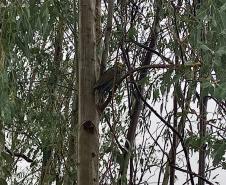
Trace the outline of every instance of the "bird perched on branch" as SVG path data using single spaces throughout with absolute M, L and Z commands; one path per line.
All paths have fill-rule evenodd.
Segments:
M 97 82 L 95 86 L 95 89 L 97 89 L 101 95 L 105 95 L 109 92 L 120 83 L 122 77 L 125 73 L 125 67 L 122 63 L 116 62 L 113 67 L 112 67 L 107 70 L 101 75 L 99 80 Z

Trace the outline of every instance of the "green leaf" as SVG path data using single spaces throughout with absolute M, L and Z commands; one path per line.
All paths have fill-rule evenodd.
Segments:
M 135 37 L 137 34 L 137 30 L 133 27 L 129 29 L 128 34 L 129 39 L 135 39 Z
M 226 10 L 226 3 L 224 3 L 220 8 L 220 12 L 222 12 Z
M 205 95 L 212 94 L 210 95 L 214 94 L 214 86 L 212 85 L 213 84 L 208 81 L 204 81 L 202 84 L 203 92 Z
M 221 99 L 225 99 L 226 95 L 226 91 L 225 84 L 221 84 L 215 88 L 214 95 L 215 97 Z
M 222 169 L 226 169 L 226 162 L 222 162 Z
M 207 45 L 203 44 L 202 44 L 198 47 L 201 49 L 205 51 L 211 51 L 209 52 L 214 53 L 213 50 L 210 49 Z
M 117 151 L 115 159 L 116 161 L 120 166 L 121 167 L 123 165 L 124 161 L 123 154 L 121 154 L 118 152 Z
M 160 90 L 158 88 L 154 88 L 156 89 L 153 89 L 153 98 L 155 101 L 160 98 Z
M 142 85 L 149 84 L 149 77 L 145 77 L 143 78 L 137 82 L 138 85 Z
M 5 176 L 6 177 L 10 177 L 11 176 L 10 171 L 10 167 L 8 166 L 4 166 L 2 167 L 3 171 L 3 172 Z
M 13 164 L 13 160 L 14 161 L 12 156 L 9 154 L 4 152 L 0 153 L 2 154 L 3 159 L 5 159 L 7 163 L 11 164 L 12 162 Z
M 226 46 L 223 46 L 219 48 L 215 53 L 217 56 L 221 56 L 226 54 Z
M 190 136 L 187 140 L 186 142 L 189 147 L 191 147 L 191 149 L 195 150 L 193 151 L 198 151 L 199 150 L 201 145 L 204 141 L 202 140 L 197 136 Z
M 0 142 L 3 143 L 5 142 L 5 137 L 3 133 L 1 131 L 0 134 Z M 2 125 L 1 124 L 1 126 L 2 126 Z
M 0 184 L 3 185 L 8 185 L 5 179 L 1 178 L 0 179 Z
M 213 146 L 213 150 L 212 154 L 213 158 L 213 165 L 216 166 L 220 163 L 220 162 L 225 160 L 224 156 L 226 149 L 226 142 L 222 140 L 218 140 Z

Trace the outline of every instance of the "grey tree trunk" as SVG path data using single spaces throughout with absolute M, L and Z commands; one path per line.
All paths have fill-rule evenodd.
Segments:
M 90 0 L 84 0 L 79 2 L 79 16 L 80 20 L 79 25 L 79 65 L 79 114 L 78 143 L 78 185 L 98 185 L 98 151 L 99 147 L 98 134 L 98 121 L 99 121 L 95 103 L 95 95 L 94 91 L 95 79 L 96 50 L 96 38 L 95 15 L 95 5 L 96 1 Z

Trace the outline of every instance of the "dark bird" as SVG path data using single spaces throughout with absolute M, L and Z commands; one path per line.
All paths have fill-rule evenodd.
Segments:
M 120 82 L 122 77 L 125 73 L 125 67 L 122 63 L 116 62 L 113 67 L 110 68 L 103 73 L 100 78 L 97 82 L 95 86 L 95 89 L 97 89 L 101 95 L 104 95 L 112 90 L 115 86 L 119 85 Z

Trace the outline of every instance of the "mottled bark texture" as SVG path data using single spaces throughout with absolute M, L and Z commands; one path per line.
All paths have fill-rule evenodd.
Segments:
M 96 109 L 94 88 L 95 82 L 96 47 L 96 38 L 95 15 L 95 8 L 96 2 L 92 0 L 84 0 L 79 2 L 79 10 L 80 14 L 79 31 L 79 71 L 79 116 L 78 141 L 78 185 L 98 185 L 98 150 L 99 146 L 98 135 L 98 114 Z

